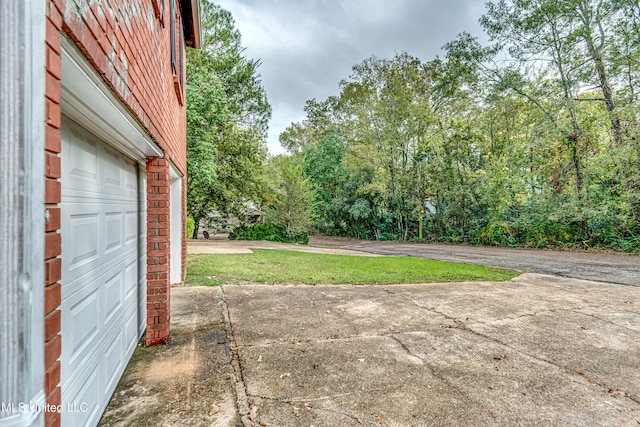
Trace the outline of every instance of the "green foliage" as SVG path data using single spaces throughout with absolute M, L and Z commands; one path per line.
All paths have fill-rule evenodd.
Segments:
M 308 244 L 309 238 L 308 233 L 304 232 L 300 232 L 292 234 L 288 232 L 286 227 L 270 223 L 257 223 L 253 225 L 242 225 L 234 229 L 229 235 L 229 240 L 262 240 L 286 243 Z
M 289 235 L 299 235 L 308 233 L 312 220 L 312 200 L 313 196 L 310 183 L 305 176 L 301 165 L 296 158 L 285 156 L 277 156 L 268 160 L 266 179 L 270 184 L 270 188 L 266 202 L 267 208 L 265 215 L 268 222 L 284 227 Z
M 188 259 L 186 283 L 190 285 L 216 285 L 246 283 L 257 283 L 276 284 L 280 283 L 321 284 L 387 284 L 509 280 L 519 274 L 515 271 L 468 264 L 457 264 L 425 259 L 402 257 L 380 257 L 336 255 L 268 249 L 252 249 L 253 254 L 219 255 L 190 255 Z
M 187 218 L 186 221 L 186 232 L 187 238 L 188 238 L 193 235 L 195 228 L 195 223 L 193 219 L 191 218 Z
M 216 141 L 226 120 L 230 118 L 226 103 L 226 98 L 219 80 L 209 71 L 205 68 L 194 68 L 192 63 L 188 61 L 187 70 L 187 172 L 187 208 L 189 216 L 199 219 L 204 215 L 210 204 L 209 190 L 217 178 L 218 163 Z M 194 56 L 196 51 L 188 50 L 188 58 Z
M 363 238 L 438 241 L 528 247 L 600 247 L 639 252 L 640 206 L 640 23 L 637 2 L 624 0 L 504 0 L 489 2 L 481 23 L 493 43 L 487 47 L 465 32 L 444 46 L 445 57 L 424 61 L 402 52 L 389 59 L 369 58 L 354 66 L 351 75 L 340 83 L 340 93 L 325 100 L 308 100 L 305 120 L 291 125 L 281 136 L 284 146 L 301 159 L 314 191 L 314 232 Z M 507 56 L 508 62 L 495 60 Z
M 271 111 L 258 73 L 259 61 L 247 58 L 241 45 L 241 37 L 229 12 L 206 0 L 201 3 L 203 43 L 201 49 L 187 49 L 187 200 L 188 212 L 197 225 L 203 217 L 215 210 L 227 214 L 239 214 L 249 202 L 258 202 L 263 198 L 265 187 L 262 170 L 266 155 L 265 141 Z M 192 236 L 197 238 L 197 228 Z

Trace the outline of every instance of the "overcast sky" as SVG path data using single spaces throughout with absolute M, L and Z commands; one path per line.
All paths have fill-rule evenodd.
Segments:
M 271 155 L 284 152 L 278 141 L 279 134 L 291 124 L 306 118 L 303 109 L 305 101 L 312 98 L 322 100 L 339 93 L 338 82 L 350 75 L 352 66 L 373 55 L 382 58 L 390 58 L 397 52 L 405 51 L 424 60 L 431 60 L 437 55 L 442 55 L 441 47 L 463 31 L 486 40 L 477 21 L 484 12 L 484 1 L 476 0 L 217 0 L 218 4 L 231 12 L 242 35 L 242 43 L 249 57 L 263 60 L 259 70 L 273 111 L 269 129 L 268 146 Z

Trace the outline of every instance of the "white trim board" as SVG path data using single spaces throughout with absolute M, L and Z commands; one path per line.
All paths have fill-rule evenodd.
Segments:
M 182 218 L 182 180 L 181 175 L 172 163 L 170 169 L 170 285 L 182 284 L 182 229 L 183 225 Z

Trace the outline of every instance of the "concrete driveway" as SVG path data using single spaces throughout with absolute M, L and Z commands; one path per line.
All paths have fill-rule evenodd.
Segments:
M 533 425 L 640 426 L 640 287 L 629 286 L 528 273 L 510 282 L 373 286 L 278 286 L 256 285 L 172 289 L 172 339 L 168 346 L 137 350 L 103 418 L 102 425 L 328 426 Z

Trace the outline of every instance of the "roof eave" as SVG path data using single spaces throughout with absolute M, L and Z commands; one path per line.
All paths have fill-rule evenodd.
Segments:
M 202 44 L 201 24 L 201 20 L 199 0 L 191 0 L 192 8 L 193 22 L 194 30 L 193 32 L 194 36 L 193 47 L 199 49 L 201 48 Z
M 180 0 L 183 23 L 185 42 L 187 46 L 194 48 L 201 48 L 202 43 L 201 26 L 201 17 L 199 0 Z

